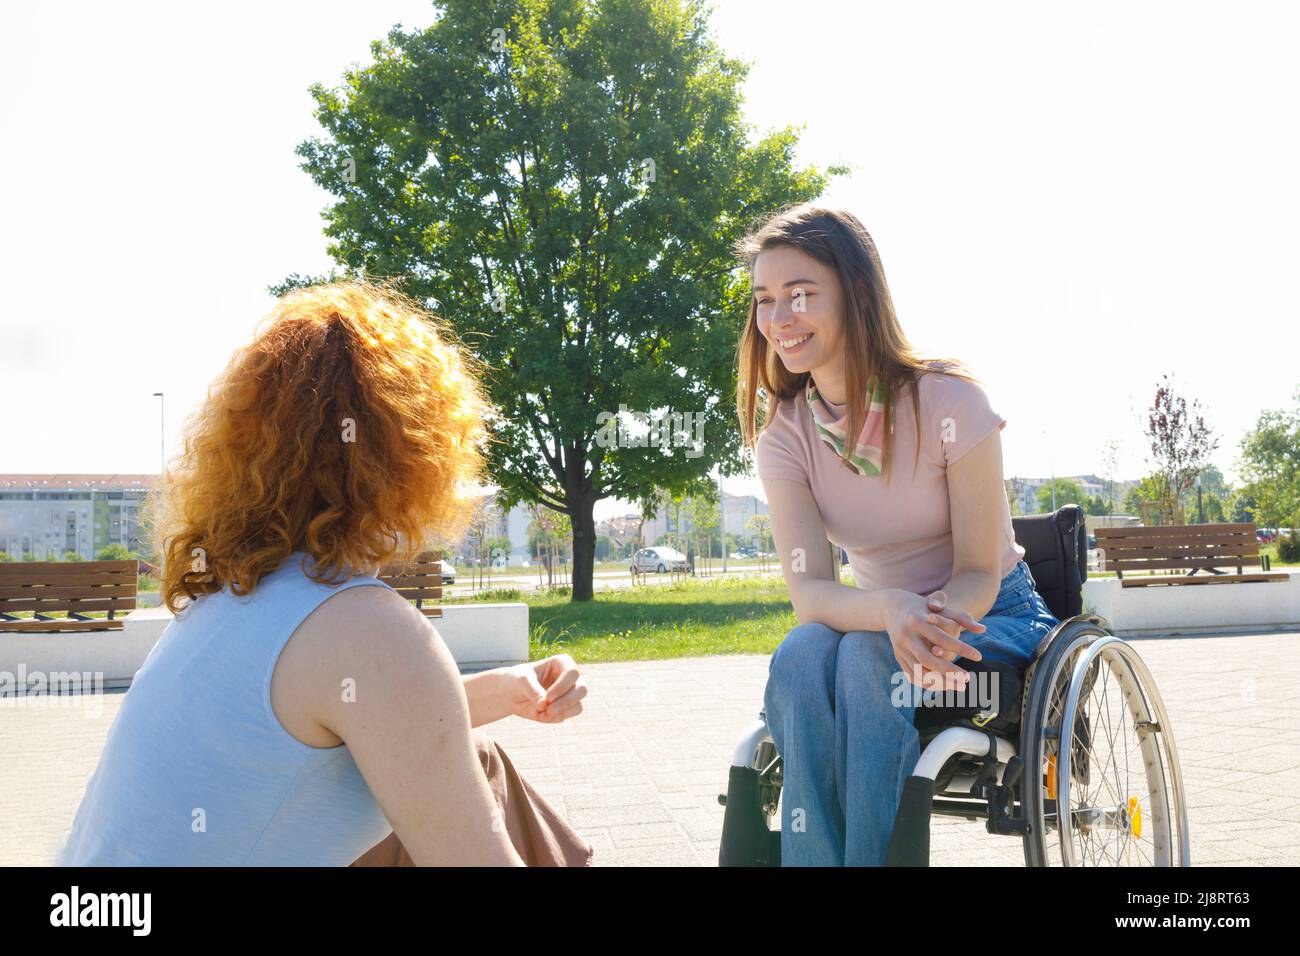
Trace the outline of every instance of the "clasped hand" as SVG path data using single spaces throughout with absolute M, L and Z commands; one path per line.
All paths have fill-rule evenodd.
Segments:
M 960 640 L 959 635 L 963 629 L 980 634 L 987 628 L 966 611 L 948 607 L 946 595 L 941 589 L 923 597 L 915 593 L 899 590 L 887 613 L 886 629 L 899 665 L 912 683 L 930 689 L 951 689 L 965 687 L 970 673 L 953 663 L 958 655 L 974 662 L 983 659 L 978 649 Z

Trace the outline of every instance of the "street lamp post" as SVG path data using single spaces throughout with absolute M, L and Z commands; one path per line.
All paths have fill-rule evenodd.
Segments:
M 1048 429 L 1041 429 L 1040 431 L 1047 441 L 1049 449 L 1049 465 L 1051 488 L 1052 510 L 1053 514 L 1057 509 L 1057 501 L 1055 484 L 1054 465 L 1054 449 L 1051 442 Z
M 160 400 L 160 461 L 159 482 L 160 486 L 165 465 L 165 401 L 164 392 L 159 392 L 153 393 L 153 397 L 158 397 Z
M 725 513 L 725 501 L 721 478 L 722 478 L 720 468 L 717 480 L 719 511 L 719 520 L 722 555 L 722 573 L 726 574 L 728 570 L 728 550 L 726 540 Z
M 156 508 L 161 498 L 163 478 L 165 467 L 165 399 L 164 392 L 160 391 L 152 394 L 160 399 L 160 466 L 157 484 L 154 490 L 155 496 L 152 505 Z M 161 569 L 165 560 L 161 549 L 157 556 L 158 569 Z

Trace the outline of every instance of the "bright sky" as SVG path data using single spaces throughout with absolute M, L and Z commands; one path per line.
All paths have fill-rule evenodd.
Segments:
M 1098 473 L 1106 439 L 1122 441 L 1121 476 L 1145 473 L 1141 419 L 1162 371 L 1203 404 L 1222 445 L 1215 460 L 1231 479 L 1239 440 L 1263 409 L 1288 406 L 1298 382 L 1295 264 L 1300 257 L 1300 133 L 1293 119 L 1299 9 L 1282 4 L 846 3 L 774 0 L 720 0 L 712 23 L 724 48 L 754 64 L 747 88 L 748 115 L 760 129 L 803 123 L 800 163 L 852 162 L 857 168 L 824 198 L 855 211 L 876 239 L 904 329 L 915 343 L 959 356 L 976 368 L 1008 425 L 1002 434 L 1007 475 Z M 264 287 L 288 275 L 329 269 L 319 214 L 328 199 L 299 168 L 294 146 L 317 131 L 307 86 L 333 82 L 396 22 L 408 28 L 432 23 L 432 6 L 415 0 L 194 4 L 19 3 L 7 2 L 0 50 L 1 274 L 6 292 L 0 311 L 0 472 L 154 472 L 159 458 L 157 390 L 166 392 L 168 449 L 174 448 L 182 418 L 271 304 Z M 732 492 L 759 490 L 754 480 L 727 483 Z M 599 515 L 625 510 L 610 501 Z

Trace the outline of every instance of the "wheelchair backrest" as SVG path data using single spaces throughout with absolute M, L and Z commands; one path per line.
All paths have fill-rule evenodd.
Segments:
M 1062 620 L 1082 613 L 1082 586 L 1087 574 L 1087 537 L 1083 509 L 1076 504 L 1065 504 L 1052 513 L 1011 517 L 1016 540 L 1025 550 L 1024 558 L 1036 583 L 1036 589 L 1053 615 Z

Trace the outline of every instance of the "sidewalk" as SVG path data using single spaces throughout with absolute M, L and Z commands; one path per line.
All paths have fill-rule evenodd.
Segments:
M 516 765 L 596 847 L 596 865 L 715 865 L 723 811 L 716 798 L 725 786 L 731 751 L 742 727 L 759 712 L 768 658 L 748 655 L 585 666 L 591 690 L 582 716 L 556 727 L 512 718 L 490 727 Z M 1192 859 L 1195 865 L 1300 865 L 1300 703 L 1294 690 L 1300 681 L 1300 633 L 1134 640 L 1169 708 L 1187 787 L 1192 833 Z M 18 707 L 0 706 L 0 761 L 6 785 L 0 797 L 0 865 L 46 863 L 66 833 L 122 695 L 108 693 L 98 716 L 48 699 Z M 978 822 L 937 819 L 932 838 L 934 865 L 1024 865 L 1019 839 L 989 836 Z

